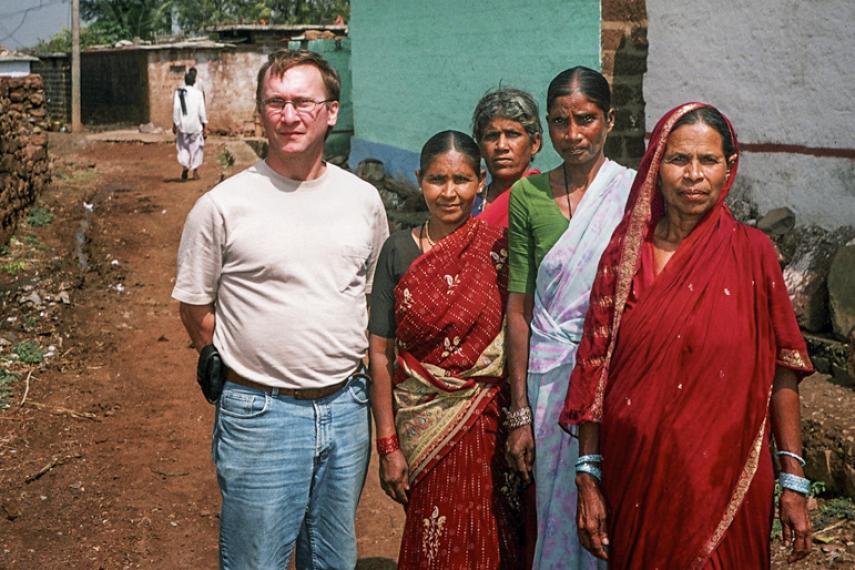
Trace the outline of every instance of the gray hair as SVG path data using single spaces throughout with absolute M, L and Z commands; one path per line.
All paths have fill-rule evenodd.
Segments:
M 537 103 L 530 94 L 522 90 L 510 87 L 501 87 L 487 92 L 479 101 L 473 113 L 472 121 L 473 137 L 480 144 L 484 132 L 491 120 L 498 117 L 519 122 L 531 138 L 542 134 L 542 130 Z

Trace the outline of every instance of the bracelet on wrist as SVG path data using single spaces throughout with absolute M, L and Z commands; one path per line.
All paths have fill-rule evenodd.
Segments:
M 384 457 L 400 449 L 400 446 L 397 434 L 395 434 L 385 437 L 378 437 L 376 441 L 376 446 L 378 454 L 382 457 Z
M 601 454 L 590 454 L 581 456 L 576 460 L 575 465 L 578 466 L 587 463 L 602 463 L 603 459 Z
M 808 496 L 810 492 L 810 481 L 803 477 L 784 472 L 781 472 L 779 476 L 779 483 L 783 489 L 790 490 L 805 496 Z
M 530 425 L 533 420 L 532 412 L 530 407 L 527 406 L 513 411 L 503 409 L 505 416 L 504 424 L 505 429 L 509 431 L 523 426 Z
M 789 451 L 784 450 L 780 450 L 775 453 L 779 457 L 789 457 L 795 460 L 803 467 L 807 464 L 804 458 L 797 454 Z
M 592 463 L 585 463 L 576 465 L 575 470 L 577 475 L 581 473 L 586 473 L 594 477 L 598 482 L 602 482 L 602 473 L 601 469 Z

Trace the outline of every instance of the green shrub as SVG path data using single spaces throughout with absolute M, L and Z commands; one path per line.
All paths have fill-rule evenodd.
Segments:
M 42 227 L 51 223 L 54 218 L 53 214 L 45 208 L 40 206 L 31 208 L 27 216 L 27 221 L 30 226 L 35 227 Z
M 21 362 L 28 364 L 39 364 L 43 361 L 44 351 L 35 341 L 28 340 L 22 342 L 15 346 L 14 353 L 17 354 Z

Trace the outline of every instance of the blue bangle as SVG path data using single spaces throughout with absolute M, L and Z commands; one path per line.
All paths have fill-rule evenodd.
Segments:
M 806 496 L 810 494 L 810 481 L 806 478 L 783 472 L 779 476 L 779 482 L 782 488 L 790 490 Z
M 603 460 L 602 455 L 598 454 L 592 454 L 590 455 L 585 455 L 581 456 L 576 460 L 575 465 L 577 466 L 588 463 L 601 463 Z
M 794 459 L 803 467 L 806 465 L 805 459 L 795 453 L 787 451 L 777 451 L 776 454 L 778 456 L 785 456 Z
M 599 481 L 602 481 L 602 471 L 592 463 L 585 463 L 576 466 L 575 470 L 577 474 L 582 473 L 586 473 L 591 475 Z

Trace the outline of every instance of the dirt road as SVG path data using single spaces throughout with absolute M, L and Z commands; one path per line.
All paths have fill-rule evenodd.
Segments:
M 195 355 L 177 317 L 177 305 L 170 300 L 176 247 L 185 215 L 196 199 L 220 178 L 216 158 L 225 143 L 210 141 L 201 181 L 180 182 L 172 145 L 90 142 L 66 135 L 51 138 L 55 181 L 39 202 L 54 220 L 23 225 L 8 249 L 0 253 L 0 409 L 0 461 L 0 569 L 154 568 L 187 569 L 216 567 L 219 498 L 210 459 L 211 408 L 200 395 L 194 381 Z M 393 570 L 403 518 L 401 510 L 381 493 L 373 459 L 358 515 L 360 569 Z M 853 551 L 851 520 L 840 543 L 840 562 Z M 820 553 L 800 568 L 820 568 L 829 557 Z

